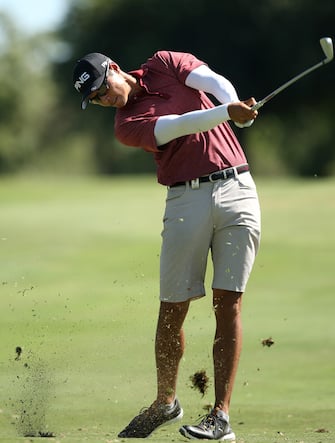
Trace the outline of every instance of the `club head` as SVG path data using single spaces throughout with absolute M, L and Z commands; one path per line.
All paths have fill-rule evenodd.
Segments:
M 326 56 L 325 64 L 331 61 L 333 59 L 334 55 L 333 50 L 333 46 L 332 39 L 329 37 L 325 37 L 320 39 L 320 44 L 324 53 Z

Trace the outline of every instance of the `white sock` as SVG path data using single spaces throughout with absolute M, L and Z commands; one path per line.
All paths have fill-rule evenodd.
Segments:
M 221 410 L 217 410 L 216 413 L 216 415 L 220 418 L 222 418 L 229 423 L 229 415 L 225 413 L 225 412 Z
M 172 403 L 166 404 L 165 403 L 165 407 L 167 411 L 172 410 L 175 405 L 175 399 Z

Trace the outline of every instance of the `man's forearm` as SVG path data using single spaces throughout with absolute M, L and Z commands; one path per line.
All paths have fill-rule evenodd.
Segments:
M 228 105 L 227 104 L 204 110 L 193 111 L 180 115 L 168 115 L 159 117 L 156 123 L 154 131 L 156 141 L 158 146 L 164 145 L 172 140 L 182 136 L 207 131 L 213 128 L 223 122 L 229 120 Z

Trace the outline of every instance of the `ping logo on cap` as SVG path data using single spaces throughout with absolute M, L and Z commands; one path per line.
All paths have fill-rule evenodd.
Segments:
M 80 92 L 81 87 L 83 86 L 86 81 L 90 78 L 90 76 L 87 72 L 83 72 L 85 73 L 82 73 L 77 81 L 75 82 L 74 86 L 77 91 Z
M 89 97 L 91 93 L 99 89 L 107 79 L 108 67 L 111 62 L 110 58 L 100 53 L 90 53 L 78 60 L 75 66 L 73 74 L 73 85 L 77 92 L 81 93 L 82 97 L 82 103 L 81 101 L 82 110 L 86 108 L 89 101 Z

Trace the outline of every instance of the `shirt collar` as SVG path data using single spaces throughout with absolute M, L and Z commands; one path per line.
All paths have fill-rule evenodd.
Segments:
M 128 74 L 133 76 L 138 80 L 141 87 L 144 88 L 146 94 L 151 95 L 156 95 L 163 98 L 167 99 L 170 98 L 170 94 L 165 93 L 160 91 L 153 91 L 149 88 L 147 76 L 148 72 L 148 68 L 142 68 L 128 72 Z M 140 95 L 139 94 L 135 94 L 132 98 L 133 100 L 137 100 Z

